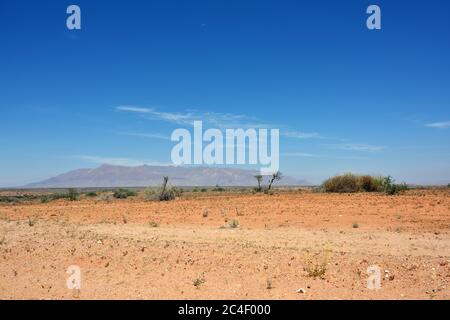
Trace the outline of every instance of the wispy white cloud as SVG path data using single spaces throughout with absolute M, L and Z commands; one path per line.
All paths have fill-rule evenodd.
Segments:
M 146 108 L 134 106 L 119 106 L 115 108 L 118 111 L 136 113 L 147 117 L 153 120 L 159 120 L 180 125 L 192 125 L 194 121 L 203 121 L 205 125 L 214 126 L 220 128 L 271 128 L 271 125 L 260 122 L 257 118 L 239 114 L 208 112 L 191 111 L 185 112 L 165 112 L 159 111 L 154 108 Z
M 286 131 L 288 132 L 283 132 L 282 135 L 286 137 L 300 139 L 327 139 L 327 138 L 322 136 L 318 133 L 314 132 L 310 133 L 306 132 L 290 131 Z
M 443 122 L 437 122 L 425 124 L 426 127 L 442 129 L 449 128 L 450 126 L 450 121 L 447 121 Z
M 306 132 L 293 130 L 285 127 L 272 124 L 265 123 L 257 118 L 241 114 L 191 111 L 183 112 L 164 112 L 152 107 L 143 107 L 131 105 L 124 105 L 115 107 L 116 111 L 138 114 L 146 117 L 149 119 L 163 121 L 180 125 L 192 125 L 194 121 L 201 120 L 206 127 L 214 127 L 222 129 L 227 128 L 280 128 L 280 135 L 284 137 L 302 140 L 311 139 L 321 139 L 336 140 L 342 142 L 346 140 L 324 136 L 317 132 Z M 351 151 L 356 151 L 377 152 L 382 151 L 385 147 L 374 146 L 366 144 L 359 144 L 343 143 L 339 144 L 329 145 L 330 148 Z M 166 139 L 170 138 L 159 134 L 132 133 L 127 135 L 141 137 Z
M 321 154 L 304 153 L 298 152 L 294 152 L 292 153 L 285 153 L 281 154 L 281 156 L 288 157 L 294 157 L 315 158 L 326 158 L 344 160 L 365 160 L 369 158 L 357 156 L 336 156 Z
M 124 111 L 139 113 L 150 113 L 150 110 L 152 109 L 139 107 L 129 106 L 119 106 L 115 108 L 117 109 L 115 110 Z
M 315 158 L 320 158 L 327 157 L 329 156 L 319 154 L 305 153 L 297 152 L 293 152 L 291 153 L 285 153 L 281 154 L 281 156 L 292 157 L 298 157 Z
M 146 160 L 141 160 L 128 158 L 118 157 L 107 157 L 87 155 L 75 155 L 69 157 L 76 158 L 89 163 L 102 164 L 106 164 L 120 166 L 131 166 L 152 165 L 168 165 L 170 164 Z
M 379 152 L 383 151 L 386 147 L 366 144 L 348 143 L 345 143 L 341 144 L 331 144 L 327 146 L 331 149 L 349 151 L 372 152 Z
M 124 132 L 120 132 L 117 134 L 123 135 L 137 137 L 153 139 L 170 140 L 170 137 L 162 134 L 154 133 L 142 133 Z

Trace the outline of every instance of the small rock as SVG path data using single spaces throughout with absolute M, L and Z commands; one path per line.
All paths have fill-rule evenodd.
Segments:
M 302 288 L 299 289 L 295 291 L 298 293 L 306 293 L 306 290 Z

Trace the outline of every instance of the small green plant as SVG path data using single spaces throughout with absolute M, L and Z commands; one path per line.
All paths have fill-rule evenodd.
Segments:
M 128 189 L 124 189 L 122 188 L 115 191 L 114 190 L 113 196 L 114 198 L 119 199 L 125 199 L 129 197 L 136 196 L 137 194 L 136 192 Z
M 239 221 L 234 219 L 229 223 L 229 228 L 233 228 L 232 229 L 240 227 L 239 226 Z
M 72 201 L 76 201 L 79 200 L 79 196 L 80 196 L 78 192 L 75 188 L 69 188 L 66 196 L 68 200 Z
M 218 192 L 224 192 L 225 190 L 224 188 L 219 186 L 220 185 L 216 185 L 214 189 L 213 190 L 213 191 Z
M 202 187 L 201 192 L 207 192 L 208 191 L 207 188 L 203 188 Z
M 152 228 L 156 228 L 160 225 L 158 223 L 152 220 L 153 221 L 151 221 L 147 224 Z
M 149 200 L 154 200 L 158 199 L 159 196 L 157 194 L 157 188 L 151 187 L 147 187 L 144 191 L 144 199 Z
M 31 228 L 32 227 L 36 224 L 37 218 L 35 217 L 28 217 L 28 224 Z
M 399 193 L 408 189 L 408 187 L 405 183 L 401 184 L 395 184 L 394 181 L 391 176 L 389 176 L 384 178 L 382 186 L 383 186 L 383 191 L 388 195 L 395 195 Z
M 98 195 L 96 192 L 92 191 L 88 192 L 86 194 L 87 197 L 97 197 Z
M 47 196 L 42 196 L 40 200 L 41 203 L 47 203 L 49 202 L 51 198 Z
M 197 288 L 198 288 L 203 284 L 206 282 L 204 275 L 204 274 L 203 272 L 200 276 L 193 280 L 193 285 Z

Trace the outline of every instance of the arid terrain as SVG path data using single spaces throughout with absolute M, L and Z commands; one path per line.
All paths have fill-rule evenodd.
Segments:
M 175 200 L 166 202 L 144 200 L 141 196 L 119 199 L 82 198 L 78 201 L 56 200 L 45 203 L 36 202 L 0 203 L 0 299 L 450 299 L 450 188 L 435 189 L 411 190 L 399 195 L 390 196 L 379 193 L 333 194 L 316 193 L 306 190 L 277 191 L 272 195 L 243 192 L 187 192 Z M 71 264 L 81 267 L 81 290 L 71 290 L 66 287 L 67 269 Z M 367 288 L 369 266 L 379 266 L 381 273 L 381 288 L 373 291 Z M 308 267 L 316 264 L 324 271 L 314 275 Z

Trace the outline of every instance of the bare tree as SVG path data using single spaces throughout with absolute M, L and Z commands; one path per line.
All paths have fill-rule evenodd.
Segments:
M 166 192 L 166 190 L 169 178 L 168 176 L 164 176 L 163 179 L 162 191 L 161 192 L 160 198 L 163 198 Z
M 273 181 L 278 181 L 282 179 L 282 173 L 280 171 L 276 171 L 278 172 L 273 173 L 268 186 L 267 191 L 270 191 L 273 183 L 275 182 Z
M 258 185 L 257 191 L 260 192 L 261 192 L 262 189 L 261 184 L 263 177 L 262 175 L 255 175 L 254 177 L 257 179 Z

